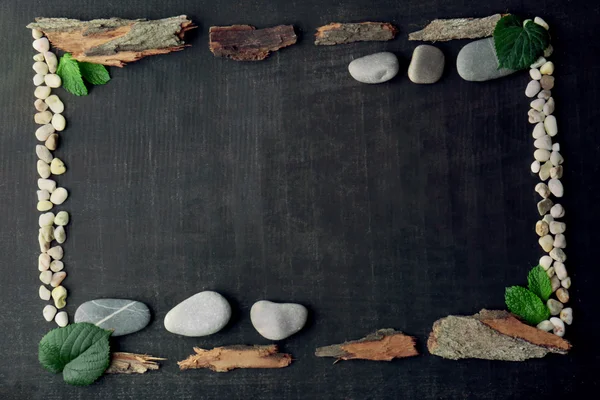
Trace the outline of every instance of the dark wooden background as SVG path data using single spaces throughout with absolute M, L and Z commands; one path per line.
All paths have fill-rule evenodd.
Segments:
M 0 202 L 0 277 L 0 398 L 5 399 L 209 399 L 463 399 L 563 398 L 586 389 L 597 390 L 598 274 L 598 124 L 599 118 L 598 3 L 579 1 L 295 1 L 49 1 L 13 0 L 0 2 L 1 71 Z M 442 316 L 503 307 L 504 286 L 525 283 L 527 272 L 541 254 L 534 231 L 537 197 L 529 167 L 532 157 L 531 126 L 527 123 L 526 72 L 483 84 L 465 82 L 456 74 L 455 57 L 466 41 L 438 44 L 448 58 L 445 77 L 433 86 L 410 84 L 405 73 L 415 43 L 407 41 L 407 34 L 437 17 L 483 16 L 508 11 L 525 16 L 542 15 L 550 24 L 555 48 L 557 113 L 565 170 L 568 249 L 575 325 L 566 330 L 575 347 L 571 354 L 516 364 L 475 360 L 454 362 L 427 355 L 425 344 L 432 323 Z M 58 154 L 66 163 L 69 172 L 58 180 L 72 195 L 63 207 L 72 213 L 65 250 L 69 315 L 84 301 L 101 297 L 134 298 L 149 304 L 154 318 L 146 330 L 113 341 L 115 349 L 167 357 L 160 371 L 140 376 L 109 376 L 86 388 L 67 387 L 60 376 L 44 372 L 37 362 L 37 343 L 54 324 L 42 320 L 43 302 L 38 299 L 36 183 L 31 36 L 25 25 L 37 16 L 158 18 L 187 13 L 200 27 L 190 36 L 192 47 L 180 53 L 146 59 L 122 69 L 111 68 L 112 81 L 80 99 L 60 91 L 68 123 Z M 281 370 L 243 370 L 222 374 L 200 371 L 179 372 L 176 363 L 191 353 L 193 346 L 268 343 L 250 326 L 249 309 L 254 301 L 264 299 L 305 303 L 312 312 L 305 330 L 280 344 L 295 357 L 291 367 Z M 241 63 L 212 57 L 207 47 L 208 26 L 248 23 L 261 28 L 284 23 L 297 26 L 300 42 L 260 63 Z M 315 347 L 355 338 L 382 327 L 392 327 L 417 336 L 423 356 L 389 363 L 348 362 L 337 364 L 312 356 Z M 229 299 L 236 313 L 229 326 L 217 335 L 201 338 L 181 338 L 165 331 L 161 322 L 172 305 L 206 288 L 219 291 Z M 317 27 L 330 21 L 392 20 L 401 30 L 396 41 L 315 48 L 310 38 Z M 383 50 L 395 51 L 403 63 L 402 73 L 387 85 L 367 86 L 350 79 L 346 67 L 353 58 Z

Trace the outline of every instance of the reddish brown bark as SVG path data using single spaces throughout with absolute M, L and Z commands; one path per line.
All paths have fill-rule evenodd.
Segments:
M 214 26 L 209 28 L 209 47 L 212 53 L 218 57 L 224 57 L 239 61 L 257 61 L 265 59 L 272 52 L 296 43 L 297 39 L 293 26 L 289 25 L 281 25 L 269 28 L 259 29 L 249 25 L 234 25 L 232 26 Z

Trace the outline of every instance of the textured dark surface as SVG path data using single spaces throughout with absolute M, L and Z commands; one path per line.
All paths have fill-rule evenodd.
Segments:
M 599 113 L 600 95 L 597 30 L 600 5 L 582 1 L 353 1 L 254 2 L 135 0 L 126 1 L 0 1 L 0 34 L 2 38 L 0 181 L 1 226 L 0 399 L 251 399 L 460 399 L 564 398 L 586 389 L 597 390 L 598 273 L 597 258 Z M 527 16 L 543 15 L 551 26 L 555 48 L 558 136 L 564 153 L 568 249 L 575 323 L 566 333 L 575 346 L 570 355 L 516 363 L 473 360 L 453 362 L 426 354 L 425 342 L 433 322 L 442 316 L 502 307 L 504 286 L 525 283 L 527 271 L 541 254 L 534 231 L 536 208 L 535 180 L 529 173 L 533 141 L 527 121 L 526 72 L 483 84 L 461 81 L 453 65 L 462 42 L 440 43 L 449 65 L 441 82 L 428 86 L 411 84 L 404 73 L 382 86 L 359 85 L 345 70 L 351 59 L 381 50 L 394 51 L 407 64 L 415 44 L 406 35 L 435 18 L 483 16 L 506 11 Z M 36 185 L 31 35 L 24 26 L 38 16 L 88 19 L 113 16 L 159 18 L 187 13 L 200 27 L 192 36 L 193 47 L 178 53 L 148 58 L 122 69 L 111 68 L 113 80 L 80 99 L 58 90 L 65 103 L 68 126 L 57 154 L 70 168 L 60 181 L 72 194 L 63 207 L 73 213 L 64 252 L 71 318 L 78 304 L 99 297 L 133 298 L 147 303 L 153 312 L 153 322 L 141 332 L 114 340 L 115 349 L 167 357 L 161 370 L 141 376 L 108 376 L 85 388 L 67 387 L 60 376 L 44 372 L 37 362 L 37 342 L 53 325 L 42 320 L 43 302 L 38 298 Z M 178 371 L 176 362 L 192 354 L 192 347 L 268 343 L 252 328 L 248 312 L 253 302 L 262 298 L 303 303 L 312 311 L 307 328 L 281 343 L 281 351 L 293 353 L 295 362 L 287 369 L 216 374 L 208 371 Z M 243 63 L 214 58 L 207 47 L 207 27 L 237 23 L 265 27 L 289 23 L 299 27 L 299 43 L 259 63 Z M 348 362 L 337 364 L 312 356 L 316 347 L 353 339 L 387 326 L 418 337 L 422 356 L 388 363 Z M 163 329 L 162 320 L 171 307 L 194 293 L 208 289 L 221 291 L 236 310 L 231 325 L 216 335 L 195 339 L 174 336 Z M 401 29 L 397 40 L 316 48 L 312 43 L 313 30 L 330 21 L 389 20 Z

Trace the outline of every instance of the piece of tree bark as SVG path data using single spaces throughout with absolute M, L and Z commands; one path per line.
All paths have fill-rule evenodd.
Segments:
M 337 359 L 336 362 L 342 360 L 360 359 L 378 361 L 390 361 L 395 358 L 403 358 L 417 356 L 418 352 L 416 348 L 416 339 L 393 329 L 381 329 L 361 339 L 333 345 L 317 348 L 314 354 L 318 357 L 333 357 Z
M 31 29 L 37 29 L 43 32 L 54 46 L 69 53 L 79 61 L 122 67 L 127 63 L 135 61 L 147 56 L 162 54 L 181 50 L 186 46 L 183 40 L 185 32 L 196 27 L 183 15 L 157 20 L 131 20 L 116 18 L 81 21 L 76 19 L 58 18 L 36 18 L 36 23 L 30 23 L 27 27 Z
M 291 364 L 292 360 L 291 354 L 279 353 L 277 345 L 256 345 L 252 346 L 244 345 L 233 345 L 231 346 L 218 347 L 208 350 L 194 347 L 195 354 L 191 355 L 186 359 L 177 363 L 181 370 L 206 368 L 216 372 L 227 372 L 234 369 L 243 368 L 284 368 Z
M 297 39 L 294 29 L 292 25 L 281 25 L 269 28 L 259 29 L 249 25 L 233 25 L 231 26 L 214 26 L 209 28 L 209 47 L 212 53 L 218 57 L 225 57 L 240 61 L 259 61 L 264 59 L 272 52 L 296 43 Z
M 142 374 L 149 370 L 158 370 L 160 365 L 154 361 L 165 360 L 164 358 L 158 358 L 143 354 L 138 354 L 122 352 L 115 352 L 111 354 L 111 362 L 108 368 L 105 372 L 107 374 Z
M 393 39 L 398 31 L 396 27 L 389 23 L 371 22 L 362 22 L 360 23 L 331 23 L 327 25 L 319 27 L 315 35 L 315 45 L 332 45 L 343 44 L 361 41 L 387 41 Z
M 477 314 L 470 316 L 448 316 L 435 322 L 428 340 L 428 348 L 431 354 L 454 360 L 458 359 L 471 358 L 512 361 L 521 361 L 531 358 L 540 358 L 549 353 L 567 354 L 571 347 L 571 343 L 553 334 L 522 323 L 513 315 L 505 311 L 494 311 L 482 310 Z
M 455 39 L 471 39 L 488 37 L 492 35 L 496 25 L 503 15 L 497 14 L 483 18 L 435 19 L 423 29 L 409 34 L 409 40 L 414 41 L 447 41 Z

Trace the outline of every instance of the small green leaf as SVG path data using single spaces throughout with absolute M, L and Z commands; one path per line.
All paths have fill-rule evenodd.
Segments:
M 110 81 L 110 77 L 108 72 L 104 65 L 85 62 L 80 62 L 79 65 L 82 77 L 88 82 L 94 85 L 101 85 L 105 84 Z
M 550 35 L 546 29 L 532 21 L 528 21 L 524 26 L 519 18 L 513 15 L 507 15 L 499 20 L 495 27 L 493 35 L 495 47 L 499 63 L 499 68 L 506 68 L 517 70 L 528 68 L 533 63 L 541 56 L 550 43 Z
M 83 81 L 78 62 L 72 58 L 71 54 L 65 53 L 60 59 L 56 73 L 61 77 L 62 83 L 62 87 L 69 92 L 78 96 L 83 96 L 88 94 L 88 91 Z
M 76 323 L 63 328 L 58 328 L 51 331 L 43 337 L 39 345 L 39 351 L 38 358 L 43 367 L 51 372 L 58 373 L 62 371 L 65 382 L 74 385 L 88 385 L 95 381 L 108 368 L 110 361 L 109 337 L 112 332 L 98 327 L 90 323 Z
M 506 289 L 505 296 L 505 301 L 508 308 L 511 312 L 519 316 L 532 325 L 536 325 L 540 322 L 549 318 L 550 316 L 549 310 L 539 297 L 534 293 L 527 289 L 519 286 L 514 286 Z
M 528 275 L 528 284 L 529 290 L 536 294 L 544 303 L 549 299 L 552 294 L 552 285 L 550 280 L 546 272 L 542 267 L 538 265 L 531 270 Z

